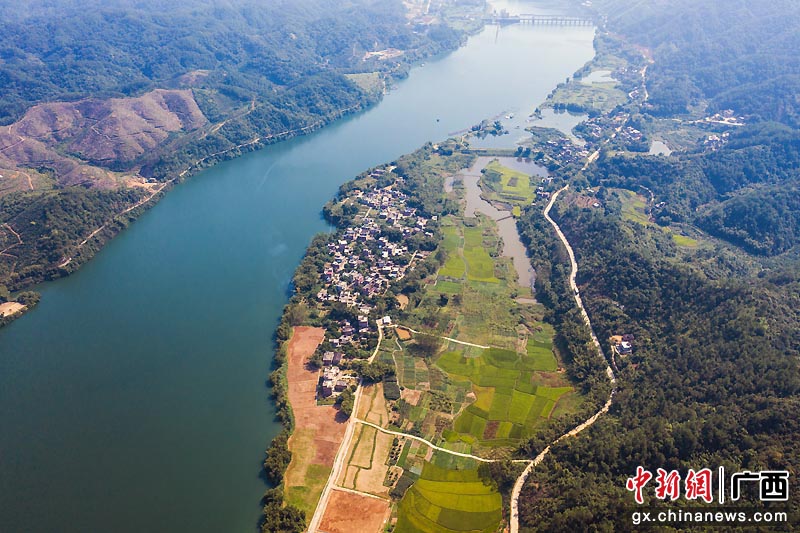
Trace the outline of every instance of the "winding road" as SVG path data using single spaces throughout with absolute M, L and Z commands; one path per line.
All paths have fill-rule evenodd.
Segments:
M 598 354 L 606 365 L 606 373 L 612 385 L 612 389 L 608 399 L 602 408 L 591 417 L 557 439 L 532 460 L 516 482 L 512 491 L 511 502 L 510 533 L 519 533 L 519 498 L 525 482 L 535 466 L 541 463 L 553 446 L 566 438 L 575 436 L 585 429 L 594 424 L 601 416 L 609 411 L 616 391 L 616 378 L 612 369 L 592 328 L 590 319 L 583 305 L 575 280 L 578 267 L 573 249 L 558 225 L 549 215 L 551 209 L 560 193 L 566 190 L 570 185 L 566 185 L 553 194 L 547 206 L 543 212 L 544 216 L 553 227 L 567 250 L 571 264 L 571 271 L 569 279 L 570 288 L 586 324 L 590 331 L 592 341 L 597 350 Z

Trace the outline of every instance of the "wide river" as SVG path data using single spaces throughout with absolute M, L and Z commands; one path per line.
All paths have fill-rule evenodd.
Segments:
M 549 91 L 592 57 L 593 28 L 569 28 L 518 26 L 487 29 L 456 52 L 417 68 L 375 107 L 308 136 L 272 146 L 207 170 L 178 186 L 72 277 L 41 286 L 43 298 L 39 308 L 0 331 L 0 532 L 254 532 L 260 512 L 259 500 L 266 486 L 259 476 L 264 447 L 279 430 L 265 382 L 273 359 L 272 335 L 286 300 L 291 276 L 313 234 L 329 230 L 319 214 L 322 206 L 344 182 L 361 171 L 508 110 L 530 113 Z M 529 12 L 554 13 L 552 6 L 509 1 L 503 5 Z

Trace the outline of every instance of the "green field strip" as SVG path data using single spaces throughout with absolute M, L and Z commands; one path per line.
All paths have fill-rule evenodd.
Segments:
M 508 420 L 509 411 L 512 401 L 512 396 L 507 394 L 495 394 L 489 414 L 489 420 L 498 421 Z
M 508 412 L 508 420 L 513 423 L 518 424 L 524 424 L 533 405 L 535 400 L 535 396 L 514 390 L 512 393 L 512 400 Z

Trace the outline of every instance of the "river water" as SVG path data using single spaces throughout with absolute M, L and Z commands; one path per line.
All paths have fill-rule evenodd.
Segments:
M 459 173 L 465 192 L 465 216 L 472 217 L 478 212 L 486 215 L 497 223 L 498 233 L 503 242 L 503 256 L 510 258 L 516 271 L 519 285 L 526 288 L 532 288 L 535 280 L 535 274 L 528 257 L 526 248 L 522 242 L 516 224 L 516 220 L 509 209 L 500 209 L 482 197 L 483 191 L 480 185 L 481 171 L 487 164 L 496 159 L 504 166 L 527 174 L 533 178 L 547 176 L 547 170 L 533 163 L 509 157 L 496 158 L 492 157 L 478 157 L 470 168 Z
M 328 230 L 319 210 L 341 184 L 361 171 L 528 101 L 541 102 L 553 86 L 592 58 L 593 29 L 514 26 L 486 30 L 458 51 L 416 69 L 373 109 L 343 120 L 312 135 L 276 145 L 209 169 L 181 184 L 73 276 L 41 286 L 42 302 L 35 310 L 0 332 L 0 531 L 252 532 L 258 522 L 260 497 L 266 487 L 259 475 L 264 447 L 279 430 L 265 384 L 273 356 L 272 335 L 285 302 L 291 276 L 313 234 Z M 526 12 L 554 12 L 552 5 L 525 4 Z

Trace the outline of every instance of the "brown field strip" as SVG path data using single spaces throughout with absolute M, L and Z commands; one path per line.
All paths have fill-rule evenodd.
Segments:
M 378 533 L 383 531 L 384 526 L 390 515 L 390 502 L 339 490 L 333 490 L 319 529 L 327 533 Z
M 320 328 L 296 327 L 287 348 L 287 365 L 288 394 L 295 420 L 295 429 L 289 440 L 289 447 L 293 455 L 285 476 L 286 500 L 302 509 L 308 516 L 312 514 L 326 481 L 345 431 L 346 421 L 337 418 L 338 410 L 332 406 L 320 406 L 316 404 L 315 393 L 319 372 L 306 368 L 306 362 L 323 340 L 325 331 Z

